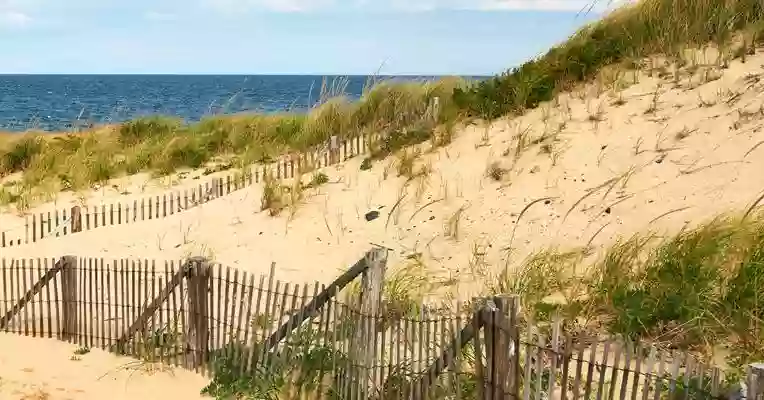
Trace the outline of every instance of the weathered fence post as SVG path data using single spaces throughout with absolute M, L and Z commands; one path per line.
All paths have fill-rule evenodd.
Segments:
M 363 274 L 361 283 L 360 304 L 360 312 L 353 340 L 353 364 L 361 371 L 349 371 L 353 375 L 358 377 L 358 392 L 361 398 L 369 398 L 369 388 L 375 356 L 378 321 L 379 310 L 384 282 L 388 253 L 388 249 L 380 247 L 375 247 L 367 253 L 365 260 L 368 267 Z
M 764 399 L 764 362 L 760 363 L 753 363 L 748 366 L 747 387 L 747 400 L 759 400 Z
M 497 308 L 496 312 L 501 314 L 503 320 L 509 326 L 500 327 L 496 326 L 492 327 L 494 344 L 492 380 L 494 384 L 494 399 L 501 399 L 518 398 L 517 381 L 516 377 L 519 373 L 518 347 L 519 342 L 517 326 L 517 296 L 507 295 L 500 295 L 493 298 Z M 510 329 L 505 332 L 504 328 Z
M 63 326 L 59 327 L 59 334 L 62 340 L 67 341 L 71 341 L 75 339 L 78 332 L 77 298 L 78 296 L 77 289 L 77 258 L 74 256 L 63 256 L 60 261 L 62 265 L 61 273 L 62 301 L 61 305 L 62 313 L 62 322 Z
M 440 98 L 436 96 L 436 97 L 433 98 L 432 109 L 432 116 L 433 122 L 437 123 L 439 121 L 440 113 Z
M 188 260 L 188 316 L 186 320 L 189 324 L 186 339 L 193 350 L 191 361 L 193 364 L 190 366 L 197 370 L 204 367 L 209 355 L 208 343 L 209 333 L 209 312 L 210 268 L 209 261 L 204 257 L 193 257 Z
M 81 208 L 76 205 L 71 208 L 71 233 L 76 233 L 82 231 L 81 212 Z
M 328 165 L 334 165 L 340 161 L 340 149 L 339 140 L 338 136 L 334 135 L 330 137 L 329 150 L 329 156 Z

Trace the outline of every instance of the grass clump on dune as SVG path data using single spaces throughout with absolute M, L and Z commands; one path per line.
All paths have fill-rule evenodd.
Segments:
M 642 0 L 635 4 L 618 9 L 601 20 L 582 29 L 562 44 L 549 50 L 546 54 L 492 79 L 481 82 L 469 89 L 456 89 L 454 97 L 457 104 L 475 116 L 490 119 L 536 107 L 541 102 L 552 100 L 557 93 L 569 89 L 576 84 L 593 78 L 603 67 L 620 63 L 636 67 L 645 57 L 660 54 L 679 64 L 683 63 L 682 50 L 691 46 L 703 47 L 712 43 L 729 55 L 737 53 L 728 51 L 736 33 L 745 30 L 750 30 L 755 41 L 764 21 L 764 5 L 756 0 Z

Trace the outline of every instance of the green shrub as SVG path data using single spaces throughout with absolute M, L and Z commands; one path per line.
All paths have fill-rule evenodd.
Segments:
M 34 158 L 43 152 L 45 144 L 41 137 L 28 135 L 21 138 L 12 143 L 9 149 L 4 150 L 0 155 L 0 173 L 11 173 L 23 171 L 31 165 Z

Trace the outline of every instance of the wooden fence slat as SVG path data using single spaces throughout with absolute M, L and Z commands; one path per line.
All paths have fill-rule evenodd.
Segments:
M 27 264 L 27 259 L 22 259 L 20 278 L 19 290 L 18 294 L 20 301 L 26 297 L 22 294 L 30 293 L 28 287 L 30 286 L 28 283 L 29 278 L 28 273 L 30 269 Z M 19 316 L 23 324 L 24 335 L 29 337 L 29 324 L 30 320 L 29 315 L 29 307 L 21 307 L 21 310 L 23 310 L 23 316 L 20 312 Z M 33 295 L 31 295 L 28 301 L 33 301 Z
M 551 398 L 555 390 L 554 388 L 557 378 L 557 362 L 559 351 L 560 332 L 562 323 L 561 315 L 556 311 L 553 318 L 552 328 L 551 349 L 552 351 L 550 359 L 550 371 L 547 386 L 548 393 Z
M 608 366 L 608 362 L 609 352 L 611 344 L 610 340 L 605 342 L 603 351 L 602 362 L 598 369 L 599 369 L 599 379 L 596 394 L 596 399 L 601 400 L 603 395 Z
M 177 365 L 176 358 L 177 351 L 176 320 L 175 322 L 176 307 L 175 288 L 170 293 L 170 298 L 165 302 L 163 325 L 160 321 L 163 331 L 163 350 L 164 357 L 162 361 L 170 365 Z M 173 275 L 170 268 L 170 262 L 164 260 L 163 276 L 159 286 L 160 294 L 163 287 L 166 287 L 167 283 L 171 280 Z
M 224 348 L 224 342 L 221 333 L 226 322 L 222 317 L 222 311 L 223 281 L 222 272 L 223 266 L 218 262 L 212 283 L 213 287 L 217 281 L 217 289 L 214 290 L 217 294 L 217 298 L 212 307 L 213 320 L 217 321 L 215 325 L 217 327 L 210 332 L 212 342 L 214 347 L 218 350 Z M 221 329 L 221 324 L 223 325 Z
M 77 264 L 79 289 L 78 292 L 79 296 L 77 300 L 79 304 L 77 332 L 77 343 L 82 347 L 89 347 L 87 334 L 90 323 L 89 319 L 92 314 L 88 312 L 88 304 L 87 297 L 89 285 L 87 279 L 87 267 L 86 265 L 87 259 L 79 258 Z
M 653 364 L 655 361 L 655 348 L 651 346 L 649 352 L 647 356 L 647 365 L 645 365 L 645 377 L 642 384 L 642 400 L 647 400 L 647 398 L 650 386 L 650 375 L 653 371 Z M 632 395 L 632 399 L 636 400 L 637 388 L 642 377 L 639 375 L 634 376 L 634 395 Z M 639 356 L 638 360 L 641 360 L 645 350 L 644 346 L 639 345 Z
M 672 359 L 671 376 L 669 384 L 669 397 L 673 398 L 676 389 L 676 385 L 682 356 L 675 351 L 672 354 Z
M 189 348 L 188 328 L 186 298 L 185 294 L 188 289 L 187 279 L 179 279 L 177 283 L 177 296 L 175 290 L 170 291 L 171 300 L 175 314 L 173 318 L 180 321 L 180 322 L 175 332 L 177 336 L 175 339 L 176 344 L 175 349 L 175 363 L 185 368 L 189 368 L 189 362 L 188 358 Z M 186 267 L 186 262 L 179 260 L 172 260 L 170 266 L 170 272 L 173 278 L 182 270 Z M 170 285 L 169 281 L 166 286 Z
M 40 281 L 42 277 L 38 275 L 39 271 L 39 264 L 37 264 L 35 259 L 29 259 L 28 281 L 28 286 L 34 288 L 35 284 Z M 38 291 L 31 296 L 30 303 L 28 307 L 30 312 L 31 318 L 28 322 L 31 326 L 31 333 L 33 337 L 37 337 L 37 316 L 35 312 L 35 303 L 34 298 L 39 292 L 40 294 L 42 287 Z M 25 292 L 27 287 L 25 284 Z
M 625 350 L 624 365 L 620 389 L 619 394 L 619 399 L 627 400 L 627 394 L 629 377 L 631 370 L 632 357 L 634 353 L 633 342 L 627 339 L 626 344 Z M 635 378 L 638 378 L 638 374 L 635 374 Z M 637 364 L 639 364 L 639 359 L 637 359 Z
M 572 354 L 572 336 L 565 334 L 566 340 L 563 351 L 564 352 L 561 357 L 562 361 L 562 374 L 560 388 L 560 396 L 561 400 L 567 400 L 568 396 L 569 386 L 569 374 L 570 362 Z
M 58 308 L 58 303 L 57 298 L 54 304 L 51 299 L 51 286 L 50 282 L 45 286 L 46 290 L 46 297 L 47 333 L 48 338 L 53 338 L 53 314 L 52 307 Z M 48 258 L 44 258 L 44 268 L 46 272 L 51 266 Z M 54 285 L 57 279 L 56 277 L 58 274 L 52 278 L 52 280 Z M 57 291 L 55 285 L 54 287 L 54 293 Z
M 651 382 L 653 378 L 651 374 L 654 366 L 656 354 L 656 350 L 654 346 L 650 346 L 650 351 L 648 357 L 648 362 L 646 366 L 645 376 L 643 384 L 643 395 L 641 399 L 646 400 L 649 398 L 649 393 L 651 385 Z
M 239 269 L 235 269 L 233 277 L 233 291 L 231 317 L 230 319 L 232 326 L 229 333 L 230 337 L 229 341 L 233 344 L 231 357 L 234 362 L 234 366 L 241 359 L 240 350 L 240 337 L 242 330 L 242 323 L 244 302 L 243 302 L 245 286 L 240 281 Z M 241 281 L 245 281 L 247 273 L 242 271 Z M 234 326 L 233 321 L 237 321 Z
M 23 268 L 23 260 L 16 260 L 14 267 L 15 275 L 15 279 L 13 285 L 15 288 L 14 292 L 11 295 L 11 304 L 22 299 L 22 284 L 23 274 L 22 276 Z M 17 333 L 23 333 L 23 317 L 21 314 L 21 308 L 16 316 L 14 324 L 16 334 Z
M 264 289 L 265 290 L 264 286 L 265 282 L 265 275 L 260 274 L 259 285 L 255 288 L 253 286 L 253 291 L 256 290 L 257 294 L 254 311 L 255 315 L 254 320 L 248 319 L 249 324 L 252 325 L 252 343 L 248 350 L 249 352 L 246 364 L 245 373 L 248 374 L 252 371 L 252 365 L 255 360 L 256 349 L 262 344 L 258 330 L 261 329 L 260 324 L 262 316 L 266 315 L 261 309 L 261 302 Z
M 534 340 L 534 333 L 532 329 L 529 328 L 533 326 L 533 321 L 529 320 L 527 325 L 528 327 L 526 335 L 525 354 L 524 374 L 523 385 L 523 400 L 530 400 L 532 371 L 533 360 L 532 355 L 533 353 L 532 348 Z
M 476 318 L 472 321 L 474 330 L 473 340 L 475 362 L 475 370 L 479 393 L 480 398 L 485 398 L 485 385 L 486 383 L 485 370 L 483 362 L 483 356 L 482 347 L 480 341 L 480 333 L 484 323 L 481 316 L 481 318 Z
M 12 271 L 8 266 L 5 258 L 0 260 L 0 269 L 2 270 L 3 304 L 3 315 L 7 314 L 9 310 L 9 306 L 11 303 L 11 299 L 8 295 L 9 291 L 8 290 L 9 284 L 11 287 L 11 292 L 13 291 L 12 286 L 13 283 L 12 278 Z M 7 326 L 0 325 L 0 330 L 6 330 Z M 15 260 L 11 260 L 11 268 L 15 262 Z
M 461 315 L 457 314 L 452 328 L 456 333 L 456 339 L 453 348 L 454 356 L 452 360 L 454 383 L 455 381 L 455 399 L 460 400 L 462 392 L 461 381 L 461 372 L 462 350 L 469 340 L 463 342 L 462 329 L 462 322 Z M 457 303 L 457 310 L 462 310 L 462 304 L 459 300 Z M 456 343 L 463 344 L 456 347 Z M 518 355 L 519 353 L 519 347 L 518 349 Z
M 623 350 L 622 348 L 622 344 L 618 343 L 615 350 L 614 355 L 610 380 L 610 386 L 607 395 L 607 399 L 614 399 L 615 390 L 617 386 L 617 382 L 619 369 L 620 358 Z
M 228 340 L 229 338 L 227 334 L 230 329 L 228 315 L 231 296 L 230 290 L 233 288 L 231 282 L 231 267 L 225 267 L 225 276 L 224 280 L 221 274 L 220 278 L 224 284 L 223 291 L 223 301 L 222 328 L 220 333 L 221 349 L 225 349 L 227 354 L 230 349 L 228 348 Z
M 658 368 L 654 378 L 656 382 L 655 387 L 654 396 L 654 400 L 660 400 L 661 395 L 662 393 L 663 377 L 666 358 L 664 352 L 658 352 L 659 361 Z
M 275 282 L 275 263 L 272 263 L 269 275 L 268 276 L 268 285 L 265 293 L 266 295 L 264 307 L 265 311 L 261 311 L 261 317 L 264 319 L 262 329 L 262 335 L 259 341 L 260 347 L 258 352 L 257 363 L 259 364 L 264 362 L 268 349 L 269 327 L 271 324 L 271 316 L 273 315 L 271 312 L 272 305 L 271 304 Z
M 535 371 L 535 400 L 541 400 L 545 398 L 545 397 L 542 391 L 542 387 L 544 366 L 544 351 L 542 350 L 546 348 L 545 337 L 542 335 L 538 335 L 538 345 L 532 350 L 536 352 L 535 353 L 536 366 Z
M 254 274 L 248 274 L 248 280 L 245 281 L 246 295 L 246 312 L 244 321 L 243 342 L 241 347 L 241 351 L 246 350 L 247 354 L 240 354 L 239 373 L 243 374 L 250 360 L 250 353 L 249 349 L 254 346 L 254 341 L 250 339 L 250 328 L 252 324 L 252 306 L 255 287 L 254 286 Z M 245 276 L 247 275 L 245 271 Z
M 93 272 L 94 268 L 97 268 L 97 262 L 94 266 L 94 258 L 87 258 L 87 277 L 88 297 L 86 301 L 88 306 L 88 313 L 89 325 L 87 346 L 91 348 L 96 347 L 94 341 L 96 333 L 96 329 L 94 329 L 97 324 L 95 319 L 96 315 L 93 313 L 97 312 L 97 307 L 94 308 L 95 303 L 94 296 L 95 292 L 97 292 L 97 288 L 95 288 L 95 281 Z
M 584 393 L 583 397 L 586 399 L 590 399 L 595 367 L 596 355 L 598 344 L 596 341 L 591 344 L 589 351 L 589 356 L 587 368 L 586 380 L 584 388 Z

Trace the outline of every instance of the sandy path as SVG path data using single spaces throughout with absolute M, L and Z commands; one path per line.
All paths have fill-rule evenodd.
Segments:
M 75 356 L 76 345 L 65 343 L 50 339 L 23 337 L 7 334 L 0 334 L 0 346 L 3 350 L 0 354 L 0 399 L 27 400 L 47 399 L 54 400 L 81 400 L 164 399 L 203 399 L 199 392 L 206 384 L 206 380 L 199 375 L 179 369 L 150 372 L 149 367 L 137 368 L 124 368 L 135 360 L 124 357 L 119 357 L 94 349 L 87 354 Z M 23 357 L 17 352 L 10 349 L 23 349 Z

